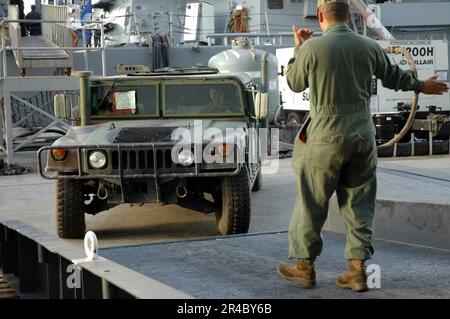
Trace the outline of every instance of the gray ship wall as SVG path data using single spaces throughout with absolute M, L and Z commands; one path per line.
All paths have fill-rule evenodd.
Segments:
M 119 64 L 141 64 L 151 66 L 152 60 L 151 48 L 134 47 L 106 48 L 106 75 L 117 75 L 116 66 Z M 169 53 L 170 67 L 190 67 L 196 65 L 207 65 L 210 58 L 221 51 L 230 49 L 230 47 L 218 46 L 206 46 L 198 49 L 187 47 L 172 48 Z M 88 64 L 86 67 L 83 53 L 74 54 L 74 65 L 73 72 L 77 71 L 88 70 L 92 71 L 96 75 L 102 75 L 102 57 L 101 52 L 90 52 L 88 55 Z M 17 67 L 12 54 L 8 54 L 7 63 L 8 76 L 20 76 L 20 71 Z M 27 69 L 27 76 L 33 76 L 56 75 L 55 69 Z M 271 53 L 275 54 L 276 47 L 258 47 Z M 0 58 L 0 67 L 2 67 L 2 63 Z
M 172 32 L 174 45 L 181 42 L 184 31 L 185 8 L 188 1 L 184 0 L 153 1 L 135 0 L 124 0 L 115 2 L 106 14 L 107 20 L 117 24 L 116 29 L 107 34 L 113 43 L 127 42 L 129 32 L 133 33 L 135 30 L 169 35 L 169 22 L 167 13 L 172 11 L 173 17 Z M 214 7 L 214 28 L 207 27 L 200 31 L 205 34 L 222 33 L 226 32 L 231 9 L 238 5 L 242 5 L 248 11 L 248 25 L 250 32 L 272 33 L 281 32 L 289 32 L 291 24 L 295 23 L 300 25 L 309 26 L 318 29 L 315 16 L 316 1 L 299 1 L 285 0 L 282 9 L 270 9 L 267 0 L 235 0 L 231 1 L 221 0 L 208 0 Z M 128 20 L 126 26 L 123 18 L 129 5 L 131 12 L 135 13 L 135 19 Z M 215 44 L 223 44 L 220 40 Z
M 380 4 L 381 12 L 381 20 L 384 25 L 388 27 L 417 27 L 446 26 L 447 30 L 450 23 L 450 19 L 449 15 L 450 9 L 450 1 L 404 1 L 400 3 L 387 2 Z
M 209 34 L 226 32 L 229 19 L 230 3 L 234 5 L 243 5 L 248 11 L 249 18 L 248 23 L 251 32 L 268 33 L 290 33 L 292 23 L 304 27 L 308 27 L 320 31 L 317 19 L 315 16 L 316 0 L 306 0 L 295 3 L 291 0 L 284 0 L 282 9 L 270 9 L 267 0 L 239 0 L 233 1 L 211 0 L 207 2 L 214 4 L 214 13 L 215 19 L 214 30 L 206 29 L 202 32 Z M 450 38 L 450 1 L 430 1 L 404 0 L 400 2 L 387 2 L 380 4 L 382 21 L 398 40 L 446 40 Z M 196 49 L 190 49 L 195 45 L 191 43 L 181 43 L 183 31 L 184 15 L 183 6 L 186 1 L 180 1 L 175 5 L 173 1 L 168 1 L 163 5 L 158 1 L 151 1 L 144 10 L 151 12 L 174 11 L 173 38 L 173 45 L 170 51 L 171 66 L 191 66 L 197 64 L 205 65 L 211 56 L 224 48 L 212 48 L 201 46 Z M 161 20 L 156 31 L 168 34 L 169 27 Z M 120 56 L 123 51 L 109 53 L 115 67 L 116 55 Z M 148 21 L 144 22 L 150 30 L 154 21 L 153 16 L 148 16 Z M 284 37 L 285 47 L 293 44 L 291 39 Z M 276 47 L 265 46 L 263 48 L 274 54 Z M 132 58 L 142 57 L 146 59 L 145 54 L 133 53 Z M 216 39 L 216 45 L 223 45 L 222 39 Z M 142 1 L 134 1 L 132 5 L 137 6 Z M 145 19 L 138 20 L 138 24 L 142 24 Z M 367 35 L 374 37 L 373 33 L 369 31 Z M 136 14 L 142 16 L 145 12 L 138 12 Z M 93 63 L 95 68 L 97 63 Z
M 151 66 L 152 59 L 151 48 L 145 47 L 120 47 L 116 48 L 107 48 L 105 53 L 106 59 L 106 75 L 114 75 L 118 73 L 115 69 L 118 64 L 141 64 Z M 102 57 L 101 52 L 90 52 L 88 55 L 88 66 L 86 67 L 84 60 L 84 54 L 78 54 L 74 55 L 74 62 L 75 70 L 90 70 L 96 75 L 102 75 Z
M 230 47 L 220 46 L 203 46 L 198 48 L 186 46 L 184 47 L 175 47 L 170 49 L 169 54 L 170 67 L 189 67 L 197 65 L 207 66 L 209 59 L 214 55 L 225 50 L 231 49 Z M 107 75 L 113 75 L 117 74 L 115 69 L 118 64 L 143 64 L 151 67 L 152 59 L 151 48 L 129 47 L 123 47 L 121 48 L 106 48 L 106 55 Z M 93 71 L 97 75 L 102 75 L 101 52 L 92 52 L 88 54 L 88 70 Z M 83 54 L 76 54 L 74 57 L 74 70 L 84 70 L 85 66 Z M 275 54 L 277 48 L 282 48 L 279 46 L 259 46 L 258 48 L 265 50 L 273 54 Z
M 111 8 L 107 13 L 107 19 L 118 24 L 118 30 L 105 35 L 110 36 L 114 34 L 123 41 L 128 40 L 128 34 L 136 31 L 169 34 L 169 27 L 168 20 L 162 17 L 171 11 L 173 15 L 173 38 L 170 54 L 171 66 L 190 66 L 198 64 L 206 65 L 210 57 L 225 48 L 217 47 L 212 48 L 203 46 L 192 48 L 196 44 L 188 43 L 181 43 L 184 28 L 185 8 L 187 3 L 194 1 L 182 0 L 152 1 L 140 0 L 122 0 L 113 2 Z M 277 9 L 269 7 L 269 0 L 208 0 L 214 7 L 214 28 L 201 31 L 207 34 L 226 32 L 231 8 L 241 4 L 248 12 L 248 23 L 250 32 L 271 33 L 275 34 L 280 32 L 289 33 L 293 24 L 320 30 L 315 13 L 317 5 L 317 0 L 282 0 L 282 7 Z M 404 0 L 400 2 L 387 2 L 379 4 L 381 11 L 381 20 L 398 40 L 450 39 L 450 1 L 438 0 L 429 1 L 409 0 Z M 140 64 L 151 65 L 150 48 L 131 46 L 108 48 L 107 53 L 107 75 L 115 74 L 115 66 L 120 63 L 127 64 Z M 84 64 L 83 54 L 75 54 L 75 70 L 91 69 L 95 74 L 101 74 L 101 64 L 100 53 L 89 53 L 89 64 L 87 68 Z M 129 26 L 120 26 L 128 5 L 135 18 L 128 20 Z M 289 37 L 285 37 L 283 47 L 294 45 Z M 43 70 L 28 70 L 28 75 L 43 74 Z M 11 74 L 18 75 L 19 71 L 12 65 L 9 69 Z M 276 47 L 263 46 L 268 52 L 275 53 Z M 222 41 L 218 39 L 215 44 L 221 45 Z M 41 1 L 46 4 L 53 1 Z M 369 37 L 374 35 L 369 31 Z M 278 1 L 271 1 L 272 5 Z
M 387 2 L 380 5 L 382 21 L 392 32 L 398 40 L 408 40 L 449 39 L 450 35 L 450 1 L 430 1 L 404 0 L 400 3 Z M 233 1 L 215 0 L 208 0 L 214 5 L 215 25 L 214 30 L 204 30 L 208 33 L 221 33 L 225 31 L 228 19 L 230 4 L 236 5 L 240 4 L 248 9 L 250 32 L 290 32 L 290 26 L 294 24 L 319 30 L 318 22 L 314 15 L 316 8 L 316 0 L 306 0 L 295 3 L 291 0 L 284 0 L 282 9 L 270 9 L 266 0 L 237 0 Z M 211 56 L 230 47 L 220 46 L 200 46 L 190 43 L 180 44 L 183 27 L 185 0 L 177 1 L 145 1 L 145 7 L 142 0 L 126 0 L 117 5 L 117 10 L 128 3 L 141 8 L 135 13 L 141 17 L 138 23 L 145 23 L 151 29 L 154 17 L 148 13 L 173 11 L 174 15 L 174 45 L 169 49 L 170 66 L 187 67 L 195 65 L 206 65 Z M 138 47 L 133 45 L 120 47 L 109 47 L 106 51 L 106 64 L 107 76 L 116 74 L 115 68 L 117 64 L 142 64 L 150 66 L 152 60 L 150 47 Z M 83 53 L 74 54 L 74 71 L 81 70 L 90 70 L 98 75 L 102 75 L 101 58 L 100 52 L 89 52 L 88 57 L 88 66 L 85 65 Z M 19 77 L 20 73 L 9 51 L 8 64 L 8 75 Z M 275 55 L 276 48 L 293 46 L 290 37 L 286 37 L 282 46 L 257 46 Z M 26 75 L 54 75 L 54 69 L 28 69 Z M 161 32 L 167 31 L 168 27 L 163 24 L 159 26 Z

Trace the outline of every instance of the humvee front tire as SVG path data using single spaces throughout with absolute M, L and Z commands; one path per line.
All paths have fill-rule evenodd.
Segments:
M 238 175 L 234 176 L 226 177 L 221 178 L 221 196 L 221 210 L 216 212 L 216 218 L 218 229 L 222 235 L 226 235 L 247 233 L 250 225 L 250 188 L 247 170 L 244 166 Z
M 56 186 L 56 209 L 57 231 L 58 236 L 62 238 L 83 238 L 86 229 L 84 207 L 83 182 L 79 180 L 58 180 Z

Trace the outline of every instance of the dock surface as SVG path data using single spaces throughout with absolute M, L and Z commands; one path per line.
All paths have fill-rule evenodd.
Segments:
M 335 285 L 335 277 L 346 269 L 346 261 L 343 254 L 345 239 L 343 235 L 332 232 L 324 232 L 325 241 L 323 255 L 317 260 L 318 288 L 311 290 L 305 290 L 293 283 L 280 278 L 275 270 L 279 262 L 287 262 L 288 242 L 287 230 L 295 198 L 295 176 L 290 167 L 291 159 L 282 159 L 277 175 L 263 175 L 264 185 L 261 191 L 252 193 L 252 217 L 249 236 L 219 237 L 214 215 L 205 215 L 174 205 L 147 204 L 142 207 L 123 205 L 95 216 L 87 216 L 87 229 L 96 232 L 100 246 L 100 255 L 141 274 L 197 298 L 450 298 L 450 249 L 441 249 L 383 240 L 375 240 L 375 257 L 369 262 L 381 266 L 381 289 L 373 289 L 365 294 L 355 294 L 349 291 L 338 289 Z M 429 157 L 386 159 L 379 160 L 378 179 L 377 216 L 383 216 L 385 225 L 398 227 L 389 229 L 394 236 L 400 230 L 414 231 L 414 238 L 430 237 L 430 230 L 440 242 L 450 242 L 450 156 L 434 156 Z M 34 171 L 26 175 L 0 177 L 0 218 L 20 221 L 51 234 L 55 234 L 54 203 L 54 181 L 43 180 L 35 171 L 35 152 L 20 152 L 18 161 L 21 165 L 34 167 Z M 383 212 L 384 205 L 391 201 L 403 208 L 394 214 L 402 215 L 400 219 L 388 219 L 392 214 L 388 211 Z M 375 236 L 388 234 L 389 228 L 381 231 L 380 224 L 375 224 Z M 83 248 L 83 240 L 69 240 L 78 247 Z M 340 219 L 339 214 L 331 215 L 329 220 Z M 438 206 L 441 211 L 437 215 L 435 210 Z
M 174 205 L 147 204 L 141 207 L 126 205 L 119 206 L 95 216 L 86 216 L 87 229 L 96 232 L 102 247 L 108 247 L 200 238 L 219 235 L 214 215 L 206 215 Z M 406 203 L 438 203 L 448 208 L 450 221 L 450 156 L 436 156 L 401 159 L 380 160 L 378 172 L 378 199 L 399 201 Z M 0 177 L 0 217 L 18 220 L 50 233 L 55 234 L 54 201 L 54 181 L 43 180 L 36 171 L 35 165 L 36 161 L 34 152 L 18 152 L 18 162 L 23 165 L 33 167 L 33 172 L 25 175 Z M 252 218 L 249 232 L 253 233 L 285 230 L 288 228 L 291 212 L 295 202 L 295 176 L 290 166 L 291 159 L 281 159 L 277 175 L 263 175 L 263 188 L 258 192 L 252 192 Z M 77 244 L 83 246 L 82 240 L 73 240 Z M 447 232 L 448 241 L 450 244 L 450 236 Z
M 343 255 L 345 242 L 344 236 L 331 233 L 324 233 L 324 252 L 316 261 L 317 285 L 316 289 L 304 289 L 297 284 L 280 278 L 275 269 L 279 262 L 293 262 L 287 260 L 288 236 L 286 232 L 280 232 L 186 242 L 158 244 L 150 244 L 132 247 L 119 247 L 100 250 L 100 255 L 197 298 L 238 299 L 243 298 L 282 299 L 306 298 L 450 298 L 450 278 L 448 274 L 450 262 L 450 251 L 433 249 L 383 241 L 375 241 L 375 256 L 367 264 L 377 264 L 380 268 L 380 289 L 371 289 L 366 293 L 356 293 L 335 287 L 335 277 L 345 271 L 347 265 Z

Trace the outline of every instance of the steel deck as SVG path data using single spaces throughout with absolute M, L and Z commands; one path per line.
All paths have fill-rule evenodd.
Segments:
M 21 37 L 21 46 L 25 50 L 15 51 L 17 67 L 22 68 L 72 68 L 73 64 L 72 55 L 63 49 L 59 50 L 57 45 L 52 42 L 44 36 L 31 36 L 29 37 Z M 40 48 L 38 49 L 32 49 L 34 48 Z
M 287 262 L 288 232 L 279 232 L 211 239 L 111 248 L 101 250 L 100 255 L 197 298 L 282 298 L 286 299 L 295 298 L 450 298 L 450 251 L 376 240 L 374 258 L 367 264 L 378 264 L 381 268 L 381 289 L 372 289 L 369 293 L 358 294 L 337 288 L 335 284 L 335 276 L 346 269 L 346 261 L 343 255 L 345 240 L 343 235 L 332 233 L 324 233 L 325 244 L 323 254 L 317 261 L 316 269 L 318 277 L 317 288 L 311 290 L 303 289 L 296 284 L 280 278 L 276 271 L 277 263 Z
M 69 57 L 67 53 L 63 50 L 23 50 L 23 60 L 40 60 L 61 59 L 68 59 Z M 24 48 L 37 47 L 42 47 L 57 48 L 57 46 L 48 40 L 43 36 L 32 36 L 28 37 L 22 37 L 22 45 Z

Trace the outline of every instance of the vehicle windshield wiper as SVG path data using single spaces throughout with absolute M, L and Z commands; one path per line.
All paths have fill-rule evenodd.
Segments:
M 118 80 L 114 80 L 113 82 L 106 92 L 102 99 L 96 106 L 94 110 L 95 113 L 97 113 L 100 107 L 103 103 L 111 91 L 115 86 Z

